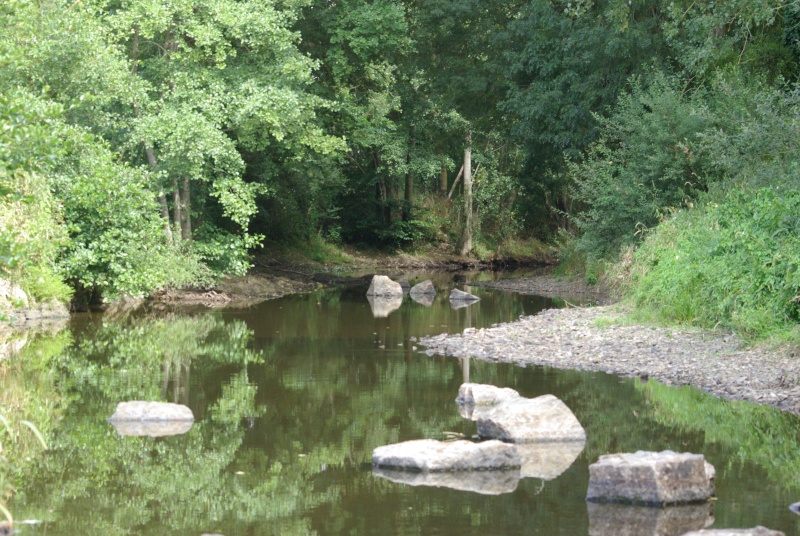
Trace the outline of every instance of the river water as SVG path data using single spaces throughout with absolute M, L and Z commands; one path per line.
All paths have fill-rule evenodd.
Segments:
M 678 535 L 689 529 L 764 526 L 799 535 L 798 518 L 787 507 L 800 499 L 800 420 L 753 404 L 723 402 L 688 388 L 678 389 L 630 378 L 426 356 L 414 338 L 504 322 L 559 304 L 558 300 L 474 289 L 482 301 L 463 309 L 452 309 L 446 296 L 456 284 L 450 275 L 434 276 L 440 292 L 430 307 L 408 299 L 386 317 L 375 317 L 363 289 L 329 289 L 236 309 L 196 308 L 76 317 L 66 330 L 9 341 L 22 349 L 0 363 L 0 414 L 8 417 L 11 427 L 0 434 L 6 460 L 0 475 L 0 492 L 17 489 L 9 505 L 21 534 L 174 535 L 405 534 Z M 587 430 L 587 442 L 552 474 L 503 481 L 503 489 L 466 482 L 438 486 L 424 485 L 403 475 L 373 473 L 370 453 L 375 447 L 411 439 L 475 435 L 475 424 L 460 417 L 454 398 L 465 380 L 514 388 L 527 398 L 552 393 L 566 402 Z M 585 504 L 589 465 L 604 453 L 667 449 L 704 454 L 717 470 L 717 501 L 688 509 L 598 507 Z M 194 411 L 195 423 L 187 433 L 162 437 L 122 436 L 106 420 L 123 400 L 155 400 L 184 403 Z M 44 453 L 32 433 L 18 420 L 35 422 L 51 447 Z

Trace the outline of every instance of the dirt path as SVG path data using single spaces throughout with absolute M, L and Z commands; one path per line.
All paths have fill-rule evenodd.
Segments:
M 443 354 L 459 357 L 472 357 L 486 361 L 547 366 L 565 369 L 601 371 L 620 375 L 650 377 L 671 385 L 691 385 L 717 396 L 732 400 L 746 400 L 770 405 L 800 415 L 800 359 L 788 348 L 773 350 L 761 347 L 747 347 L 731 334 L 626 325 L 622 321 L 625 311 L 620 305 L 596 307 L 553 309 L 509 323 L 486 329 L 467 329 L 462 334 L 431 337 L 418 341 L 427 348 L 428 355 Z

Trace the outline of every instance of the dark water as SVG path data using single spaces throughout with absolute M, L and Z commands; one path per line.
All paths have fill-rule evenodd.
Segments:
M 18 428 L 15 442 L 2 441 L 8 461 L 5 478 L 18 488 L 9 505 L 17 520 L 39 520 L 39 525 L 18 525 L 21 534 L 185 535 L 350 534 L 525 534 L 557 535 L 679 534 L 713 521 L 713 528 L 765 526 L 799 535 L 798 518 L 786 508 L 800 499 L 799 419 L 757 405 L 724 403 L 691 389 L 676 389 L 608 375 L 515 367 L 424 355 L 411 338 L 508 321 L 553 305 L 551 300 L 476 289 L 482 301 L 466 309 L 452 310 L 442 290 L 431 308 L 406 299 L 388 318 L 374 318 L 363 289 L 325 291 L 266 302 L 246 309 L 161 311 L 116 317 L 84 317 L 56 335 L 32 336 L 19 354 L 0 363 L 0 414 L 35 422 L 49 439 L 51 450 L 43 454 L 30 433 Z M 444 487 L 405 485 L 373 474 L 370 451 L 377 446 L 418 438 L 445 439 L 445 431 L 473 436 L 475 424 L 460 417 L 454 401 L 459 385 L 468 377 L 470 381 L 512 387 L 528 398 L 552 392 L 566 402 L 587 430 L 588 441 L 576 460 L 554 479 L 526 478 L 512 483 L 506 494 L 490 495 Z M 588 464 L 610 452 L 666 449 L 703 453 L 717 468 L 717 501 L 698 510 L 625 509 L 587 506 Z M 119 401 L 135 399 L 171 401 L 190 405 L 197 420 L 188 434 L 167 437 L 122 437 L 106 421 Z M 438 287 L 453 284 L 442 275 Z

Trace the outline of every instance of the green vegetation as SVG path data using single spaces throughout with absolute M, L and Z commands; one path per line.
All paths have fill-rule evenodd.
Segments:
M 648 252 L 633 256 L 633 272 L 658 277 L 654 235 L 740 209 L 743 200 L 761 198 L 771 219 L 791 218 L 790 204 L 770 204 L 760 191 L 775 188 L 788 201 L 798 186 L 798 76 L 800 72 L 800 7 L 791 0 L 738 1 L 722 5 L 709 1 L 615 0 L 464 0 L 300 2 L 215 0 L 187 3 L 98 0 L 83 2 L 11 0 L 0 5 L 0 125 L 0 268 L 36 302 L 52 299 L 94 302 L 186 285 L 209 286 L 225 274 L 243 275 L 260 247 L 302 250 L 317 261 L 342 260 L 336 248 L 355 246 L 377 251 L 436 251 L 490 258 L 500 255 L 530 256 L 539 245 L 574 237 L 572 261 L 594 283 L 625 249 L 648 242 Z M 761 285 L 785 287 L 783 302 L 796 303 L 790 273 L 773 267 L 768 275 L 756 276 L 764 281 L 740 288 L 735 306 L 714 291 L 678 299 L 675 307 L 697 309 L 697 301 L 724 301 L 722 314 L 664 314 L 665 318 L 762 331 L 769 313 L 781 324 L 797 323 L 789 304 L 762 314 L 748 309 Z M 659 308 L 667 302 L 646 290 L 660 286 L 638 276 L 629 278 L 638 301 Z M 701 276 L 724 287 L 731 274 L 711 272 Z M 677 211 L 703 213 L 672 218 Z

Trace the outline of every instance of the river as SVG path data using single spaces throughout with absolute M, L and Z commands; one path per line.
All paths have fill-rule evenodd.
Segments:
M 681 389 L 605 374 L 522 367 L 427 355 L 415 342 L 418 337 L 507 322 L 559 304 L 558 300 L 472 288 L 482 301 L 463 309 L 453 309 L 447 299 L 448 290 L 458 285 L 450 274 L 433 275 L 440 292 L 430 307 L 405 298 L 400 308 L 377 318 L 362 289 L 330 289 L 268 301 L 244 308 L 147 310 L 117 315 L 90 314 L 74 317 L 65 329 L 6 342 L 18 350 L 0 363 L 0 412 L 11 424 L 0 436 L 6 458 L 0 474 L 0 489 L 17 488 L 8 504 L 21 534 L 175 535 L 502 534 L 580 535 L 682 534 L 683 528 L 764 526 L 799 535 L 798 518 L 787 507 L 800 499 L 800 419 L 754 404 L 725 402 L 689 388 Z M 370 453 L 376 447 L 405 440 L 475 435 L 475 423 L 461 418 L 454 400 L 460 384 L 466 380 L 514 388 L 528 398 L 552 392 L 567 403 L 587 430 L 587 445 L 555 476 L 514 479 L 502 493 L 400 483 L 401 477 L 374 473 Z M 601 507 L 585 504 L 589 464 L 605 453 L 665 449 L 703 454 L 717 468 L 717 500 L 693 510 Z M 160 400 L 189 405 L 196 423 L 184 434 L 160 437 L 121 436 L 106 420 L 123 400 Z M 18 423 L 24 419 L 35 424 L 48 441 L 45 453 L 30 430 Z

